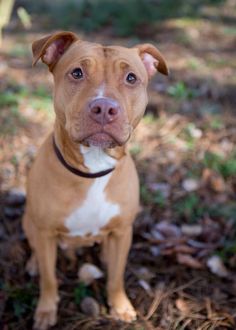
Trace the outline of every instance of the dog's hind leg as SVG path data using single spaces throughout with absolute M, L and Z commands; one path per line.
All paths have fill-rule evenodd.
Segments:
M 26 271 L 31 277 L 38 275 L 38 264 L 36 256 L 34 250 L 34 235 L 32 225 L 29 218 L 27 213 L 25 213 L 23 219 L 23 228 L 29 243 L 31 250 L 31 255 L 26 264 Z

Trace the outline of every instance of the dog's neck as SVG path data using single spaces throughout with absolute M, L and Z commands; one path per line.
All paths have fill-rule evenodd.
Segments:
M 94 173 L 108 170 L 115 167 L 117 163 L 126 153 L 125 147 L 118 146 L 114 148 L 110 149 L 103 149 L 95 146 L 87 147 L 81 144 L 73 142 L 69 137 L 67 132 L 57 119 L 55 125 L 54 134 L 55 142 L 66 163 L 75 168 L 83 172 L 88 173 Z

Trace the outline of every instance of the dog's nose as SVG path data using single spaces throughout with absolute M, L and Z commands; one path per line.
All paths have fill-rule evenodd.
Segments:
M 115 100 L 108 98 L 100 98 L 92 101 L 89 105 L 89 113 L 91 118 L 98 123 L 104 125 L 108 124 L 114 121 L 118 118 L 119 115 L 121 110 L 119 104 Z

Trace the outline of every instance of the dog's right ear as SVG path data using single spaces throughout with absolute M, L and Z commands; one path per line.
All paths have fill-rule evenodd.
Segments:
M 41 57 L 42 62 L 43 62 L 48 65 L 50 71 L 52 71 L 55 65 L 61 56 L 62 56 L 72 43 L 79 39 L 77 37 L 74 33 L 71 32 L 63 31 L 45 37 L 41 39 L 37 40 L 32 44 L 33 60 L 33 67 L 38 62 Z

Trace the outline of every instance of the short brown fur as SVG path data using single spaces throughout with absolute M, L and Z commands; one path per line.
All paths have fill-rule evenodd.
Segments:
M 139 208 L 139 185 L 135 166 L 126 148 L 126 143 L 142 116 L 145 110 L 147 99 L 146 89 L 149 77 L 142 60 L 142 53 L 149 48 L 153 51 L 154 46 L 139 46 L 129 49 L 117 46 L 104 47 L 100 45 L 79 40 L 72 32 L 61 32 L 37 41 L 33 44 L 34 64 L 41 58 L 49 67 L 53 74 L 55 86 L 54 95 L 54 103 L 56 119 L 53 133 L 57 144 L 65 160 L 72 166 L 89 173 L 80 150 L 82 144 L 87 145 L 87 136 L 92 135 L 98 131 L 98 125 L 89 118 L 86 111 L 89 100 L 96 96 L 97 89 L 104 85 L 105 96 L 118 101 L 122 111 L 116 122 L 106 128 L 112 142 L 112 148 L 104 148 L 105 152 L 118 161 L 105 189 L 106 197 L 108 201 L 118 204 L 121 211 L 119 215 L 111 219 L 107 225 L 96 236 L 72 237 L 68 235 L 68 230 L 65 225 L 65 220 L 72 211 L 82 205 L 94 180 L 77 176 L 65 169 L 56 157 L 52 144 L 52 133 L 44 142 L 32 167 L 28 178 L 27 193 L 27 205 L 23 222 L 23 226 L 32 250 L 32 256 L 27 266 L 30 273 L 36 273 L 39 267 L 40 279 L 40 296 L 35 315 L 35 329 L 45 330 L 56 323 L 57 315 L 58 292 L 55 272 L 56 266 L 57 244 L 65 244 L 69 247 L 87 246 L 99 241 L 103 247 L 103 257 L 107 265 L 108 274 L 107 287 L 108 302 L 111 308 L 111 314 L 115 317 L 125 321 L 132 321 L 136 314 L 125 292 L 123 278 L 127 257 L 131 242 L 132 232 L 132 225 Z M 86 76 L 83 82 L 73 81 L 70 74 L 71 70 L 81 65 Z M 135 72 L 139 80 L 135 87 L 124 84 L 124 78 L 129 71 Z M 161 54 L 157 51 L 154 55 L 162 73 L 167 73 L 167 67 Z

